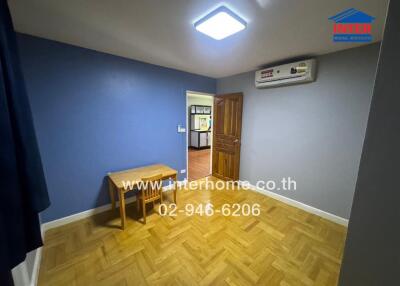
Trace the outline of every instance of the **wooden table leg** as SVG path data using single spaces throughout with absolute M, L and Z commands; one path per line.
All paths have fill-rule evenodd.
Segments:
M 109 189 L 109 193 L 111 201 L 112 209 L 113 210 L 115 210 L 116 206 L 115 200 L 114 187 L 112 182 L 111 179 L 108 179 Z
M 145 225 L 146 223 L 146 204 L 144 198 L 142 200 L 142 205 L 143 219 Z
M 120 189 L 118 189 L 119 199 L 120 214 L 121 220 L 121 229 L 123 230 L 125 229 L 126 221 L 125 203 L 125 199 L 124 192 Z
M 173 178 L 174 180 L 174 185 L 173 183 L 174 191 L 174 203 L 177 204 L 177 176 L 176 174 Z

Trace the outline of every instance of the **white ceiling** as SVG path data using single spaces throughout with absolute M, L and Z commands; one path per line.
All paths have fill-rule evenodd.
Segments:
M 333 43 L 331 39 L 332 33 L 332 22 L 327 18 L 349 8 L 355 8 L 376 17 L 372 30 L 374 41 L 381 40 L 388 0 L 237 0 L 227 1 L 197 0 L 43 0 L 10 0 L 9 3 L 16 31 L 142 61 L 163 66 L 218 78 L 255 69 L 265 64 L 294 57 L 323 54 L 360 45 L 352 43 Z M 246 30 L 220 41 L 214 40 L 196 31 L 193 27 L 194 22 L 221 4 L 226 5 L 247 21 L 248 25 Z

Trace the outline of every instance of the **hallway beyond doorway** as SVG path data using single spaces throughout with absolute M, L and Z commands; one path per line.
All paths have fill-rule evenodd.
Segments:
M 210 165 L 210 155 L 211 149 L 202 149 L 198 150 L 193 148 L 189 148 L 188 153 L 189 166 L 188 179 L 190 181 L 196 180 L 210 175 L 211 174 Z

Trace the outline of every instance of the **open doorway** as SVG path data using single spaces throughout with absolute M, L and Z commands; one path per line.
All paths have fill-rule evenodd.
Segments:
M 212 94 L 199 93 L 191 91 L 187 91 L 187 98 L 186 102 L 187 114 L 187 153 L 187 177 L 190 182 L 210 175 L 211 173 L 212 127 L 213 104 L 214 99 Z

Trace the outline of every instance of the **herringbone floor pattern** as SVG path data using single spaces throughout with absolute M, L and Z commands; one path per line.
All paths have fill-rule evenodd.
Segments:
M 295 285 L 336 285 L 341 261 L 346 232 L 345 228 L 252 191 L 197 191 L 183 190 L 178 193 L 178 207 L 182 208 L 187 203 L 197 204 L 211 202 L 217 210 L 225 203 L 259 203 L 261 207 L 261 216 L 224 217 L 221 213 L 210 217 L 195 215 L 190 217 L 179 213 L 177 217 L 161 217 L 155 212 L 151 213 L 145 226 L 137 221 L 135 203 L 128 207 L 127 229 L 123 232 L 119 228 L 119 220 L 118 211 L 104 213 L 51 230 L 46 232 L 38 285 L 211 285 Z

